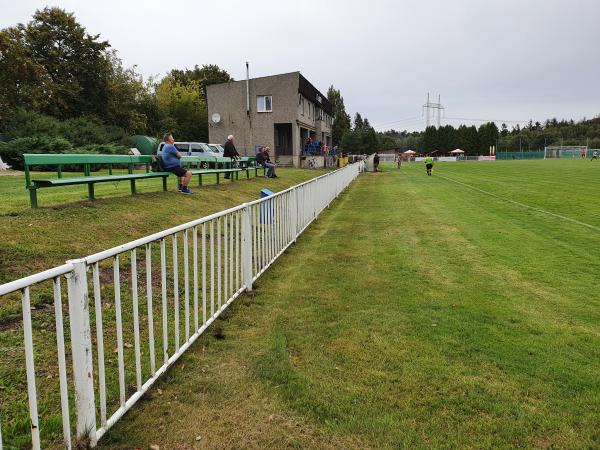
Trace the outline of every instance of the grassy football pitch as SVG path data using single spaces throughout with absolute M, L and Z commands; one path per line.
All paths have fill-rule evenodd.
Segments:
M 107 448 L 130 444 L 188 448 L 298 447 L 327 448 L 586 448 L 600 447 L 600 206 L 596 198 L 600 187 L 600 167 L 588 161 L 549 161 L 437 164 L 433 177 L 427 177 L 421 164 L 405 165 L 400 171 L 384 165 L 384 172 L 365 174 L 320 218 L 260 281 L 256 292 L 236 303 L 217 336 L 208 336 L 173 369 L 152 399 L 133 411 L 102 443 Z
M 600 201 L 600 163 L 576 160 L 439 163 L 429 178 L 422 163 L 404 165 L 400 170 L 384 165 L 383 172 L 363 174 L 258 281 L 252 294 L 241 296 L 213 327 L 189 350 L 142 401 L 101 440 L 100 448 L 246 448 L 600 448 Z M 118 213 L 133 221 L 135 202 L 128 200 L 128 208 Z M 98 225 L 110 228 L 98 214 Z

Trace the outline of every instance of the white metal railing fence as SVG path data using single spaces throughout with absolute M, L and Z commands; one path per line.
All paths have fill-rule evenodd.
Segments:
M 298 236 L 364 169 L 364 163 L 360 162 L 323 175 L 265 198 L 243 204 L 84 258 L 72 260 L 61 266 L 0 286 L 0 297 L 4 298 L 20 294 L 29 424 L 31 440 L 26 445 L 38 450 L 42 442 L 38 388 L 42 386 L 45 396 L 54 398 L 42 404 L 44 415 L 62 423 L 62 428 L 43 442 L 62 442 L 67 449 L 72 445 L 71 418 L 74 422 L 75 441 L 88 440 L 92 446 L 114 425 L 242 292 L 252 290 L 253 283 Z M 44 348 L 54 348 L 47 339 L 47 328 L 37 327 L 32 323 L 31 294 L 38 288 L 53 299 L 53 331 L 56 349 L 53 357 L 36 355 L 33 341 L 40 340 Z M 2 450 L 2 422 L 8 415 L 2 410 L 12 399 L 6 399 L 0 403 L 0 450 Z M 69 308 L 63 309 L 62 297 L 66 294 Z M 63 275 L 67 280 L 66 293 L 61 283 Z M 43 371 L 45 381 L 41 383 L 39 371 Z M 36 357 L 41 360 L 36 373 Z M 65 333 L 64 322 L 70 325 Z M 71 352 L 66 354 L 70 342 Z

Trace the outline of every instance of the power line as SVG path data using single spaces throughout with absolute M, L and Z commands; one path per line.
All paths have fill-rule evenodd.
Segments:
M 526 120 L 514 120 L 492 119 L 472 118 L 456 117 L 444 117 L 445 120 L 465 120 L 470 121 L 491 122 L 516 123 L 518 123 L 529 122 Z
M 410 117 L 389 122 L 386 123 L 376 124 L 373 126 L 380 127 L 397 123 L 408 122 L 412 122 L 426 120 L 421 116 L 412 116 L 414 117 Z

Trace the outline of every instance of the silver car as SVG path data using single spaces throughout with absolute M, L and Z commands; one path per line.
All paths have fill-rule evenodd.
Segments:
M 208 144 L 209 147 L 215 152 L 215 156 L 222 157 L 224 157 L 224 148 L 219 144 Z
M 214 157 L 219 155 L 215 154 L 214 150 L 210 148 L 208 144 L 204 143 L 192 142 L 174 142 L 174 145 L 183 156 L 210 156 Z M 158 148 L 158 154 L 160 155 L 165 144 L 164 142 L 161 142 Z

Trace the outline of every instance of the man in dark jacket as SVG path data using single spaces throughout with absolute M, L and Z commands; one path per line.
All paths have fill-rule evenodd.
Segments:
M 233 142 L 234 138 L 234 136 L 233 135 L 229 135 L 225 144 L 224 145 L 224 152 L 223 156 L 231 158 L 232 160 L 239 159 L 240 156 L 235 147 Z M 231 174 L 229 173 L 225 173 L 224 178 L 225 178 L 229 179 Z
M 266 177 L 271 178 L 277 178 L 277 175 L 275 173 L 275 164 L 271 163 L 269 156 L 269 152 L 270 148 L 268 147 L 264 147 L 261 152 L 256 155 L 256 163 L 266 168 L 267 168 L 267 172 Z

